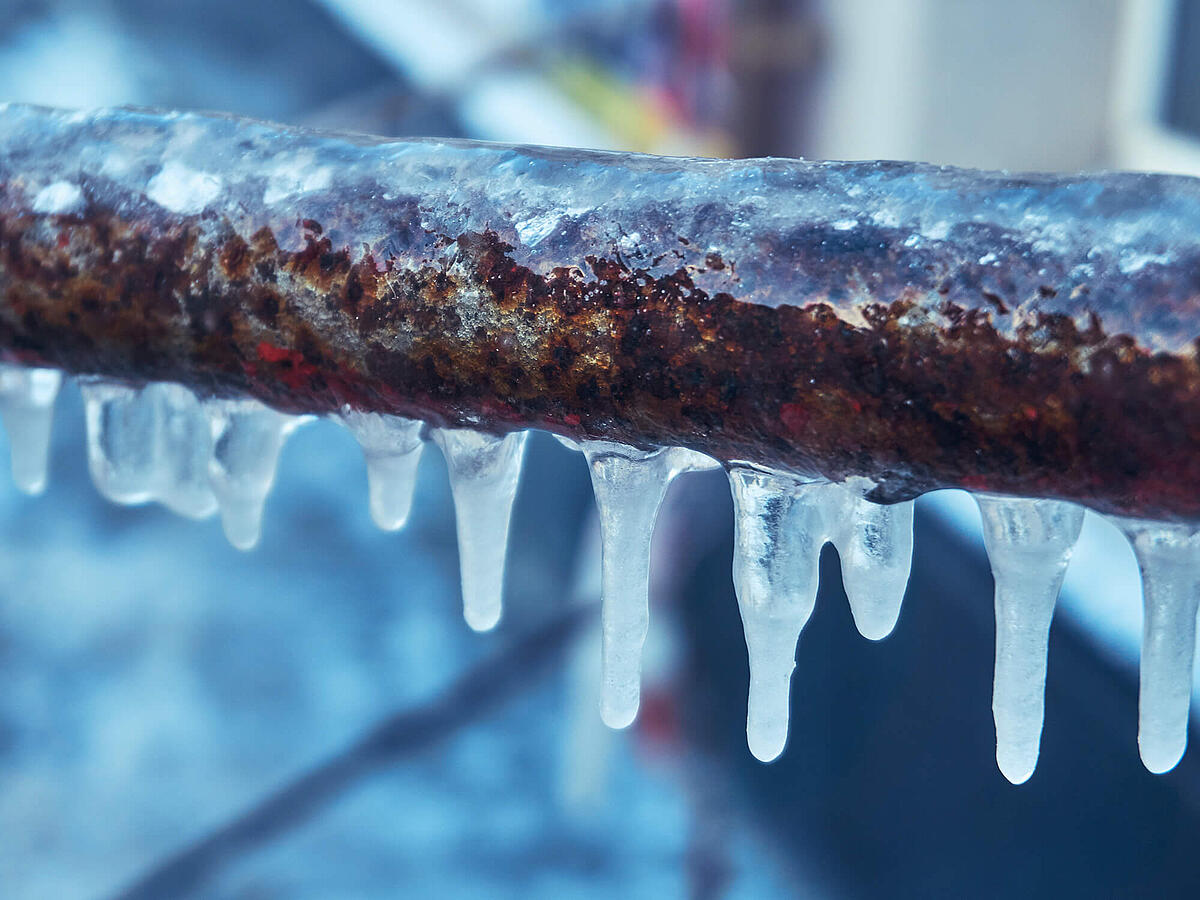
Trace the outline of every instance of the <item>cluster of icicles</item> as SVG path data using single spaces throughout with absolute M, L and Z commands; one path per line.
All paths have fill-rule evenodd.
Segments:
M 889 635 L 898 617 L 911 566 L 913 503 L 882 506 L 866 500 L 854 484 L 834 484 L 733 461 L 727 468 L 737 516 L 733 577 L 749 652 L 748 745 L 758 760 L 771 761 L 783 751 L 788 731 L 790 683 L 799 636 L 813 610 L 818 586 L 818 557 L 827 540 L 838 548 L 845 587 L 857 628 L 873 641 Z M 200 399 L 179 384 L 155 384 L 139 387 L 88 377 L 82 380 L 90 473 L 100 493 L 120 504 L 159 502 L 182 515 L 200 518 L 219 512 L 232 545 L 249 550 L 259 539 L 263 509 L 284 439 L 305 417 L 285 415 L 249 399 Z M 993 703 L 999 769 L 1015 784 L 1030 778 L 1037 760 L 1042 726 L 1048 632 L 1055 603 L 1082 520 L 1083 508 L 1059 501 L 979 496 L 985 538 L 995 582 L 996 644 Z M 507 535 L 528 433 L 499 436 L 469 430 L 429 428 L 419 421 L 346 409 L 337 417 L 356 437 L 366 458 L 371 516 L 381 529 L 399 529 L 409 516 L 419 459 L 427 436 L 439 445 L 447 461 L 457 518 L 465 619 L 475 630 L 488 630 L 499 622 Z M 602 718 L 615 729 L 631 725 L 639 708 L 641 649 L 647 633 L 650 543 L 658 511 L 671 480 L 682 473 L 720 467 L 715 460 L 691 450 L 670 447 L 647 451 L 605 442 L 560 441 L 586 456 L 598 506 L 602 541 Z M 1118 520 L 1134 547 L 1143 577 L 1145 617 L 1141 667 L 1139 741 L 1143 762 L 1153 772 L 1166 772 L 1180 760 L 1186 745 L 1200 577 L 1200 529 L 1170 523 Z M 19 488 L 32 495 L 44 489 L 52 409 L 62 379 L 58 371 L 0 364 L 0 413 L 10 437 L 13 475 Z

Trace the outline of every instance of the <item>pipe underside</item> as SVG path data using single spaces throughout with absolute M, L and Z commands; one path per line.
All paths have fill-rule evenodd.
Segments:
M 432 140 L 387 140 L 311 132 L 229 117 L 116 110 L 82 114 L 0 105 L 0 352 L 13 361 L 135 381 L 175 380 L 206 394 L 251 395 L 286 411 L 333 412 L 344 406 L 499 432 L 533 427 L 580 439 L 688 447 L 718 458 L 842 480 L 857 475 L 876 482 L 870 498 L 888 503 L 942 487 L 1075 501 L 1104 512 L 1158 519 L 1200 519 L 1200 370 L 1200 180 L 1160 175 L 1016 176 L 906 163 L 815 163 L 786 160 L 711 161 Z

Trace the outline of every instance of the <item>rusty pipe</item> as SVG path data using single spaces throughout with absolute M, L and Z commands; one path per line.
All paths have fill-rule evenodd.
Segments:
M 246 394 L 288 411 L 331 412 L 345 406 L 500 432 L 531 426 L 579 439 L 690 447 L 720 459 L 876 483 L 870 498 L 888 503 L 943 486 L 1072 500 L 1109 513 L 1167 519 L 1200 518 L 1200 180 L 1150 174 L 1014 175 L 896 162 L 715 161 L 436 140 L 397 140 L 314 132 L 225 116 L 116 110 L 80 113 L 13 105 L 0 108 L 0 351 L 10 360 L 135 381 L 175 380 L 208 394 Z

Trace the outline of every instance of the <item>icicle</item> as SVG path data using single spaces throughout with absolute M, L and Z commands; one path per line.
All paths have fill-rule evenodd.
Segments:
M 0 413 L 9 438 L 13 478 L 19 490 L 30 495 L 41 494 L 46 484 L 48 453 L 54 403 L 61 383 L 61 373 L 54 369 L 30 368 L 9 364 L 0 364 Z
M 90 474 L 98 491 L 111 501 L 123 504 L 140 504 L 154 499 L 159 478 L 156 434 L 157 414 L 153 396 L 143 388 L 99 379 L 80 379 L 80 389 L 84 401 Z
M 913 505 L 911 501 L 888 505 L 874 503 L 847 489 L 846 506 L 840 514 L 841 525 L 834 519 L 839 514 L 832 507 L 827 510 L 832 538 L 839 551 L 844 586 L 857 628 L 864 637 L 878 641 L 891 633 L 898 619 L 911 568 L 913 531 Z
M 569 450 L 577 452 L 582 452 L 583 448 L 581 444 L 572 438 L 555 433 L 551 435 L 560 445 Z
M 683 472 L 717 467 L 715 460 L 682 447 L 644 451 L 615 443 L 587 441 L 582 446 L 589 465 L 601 528 L 602 552 L 602 668 L 601 715 L 606 724 L 614 728 L 625 728 L 635 720 L 640 700 L 641 653 L 648 627 L 648 601 L 651 540 L 658 511 L 672 478 Z
M 786 474 L 735 464 L 728 472 L 735 505 L 735 542 L 733 576 L 749 656 L 750 672 L 746 736 L 750 750 L 761 761 L 768 762 L 780 756 L 787 741 L 791 680 L 799 636 L 814 608 L 818 585 L 819 554 L 830 532 L 837 528 L 845 503 L 841 488 L 824 481 L 807 482 Z
M 485 631 L 495 627 L 501 616 L 504 569 L 510 520 L 528 436 L 528 432 L 513 432 L 502 437 L 466 429 L 434 429 L 431 434 L 446 458 L 455 505 L 465 619 L 472 630 Z
M 1142 575 L 1144 616 L 1139 701 L 1139 747 L 1144 766 L 1153 773 L 1167 772 L 1179 762 L 1186 748 L 1194 659 L 1198 601 L 1200 597 L 1200 530 L 1181 524 L 1143 522 L 1127 519 L 1118 521 L 1133 546 Z
M 373 520 L 379 528 L 390 531 L 402 528 L 409 517 L 415 488 L 418 466 L 424 445 L 421 435 L 423 422 L 402 417 L 357 411 L 346 405 L 338 418 L 352 432 L 362 449 L 367 467 L 370 511 Z
M 259 540 L 265 500 L 273 484 L 280 452 L 286 436 L 306 419 L 280 413 L 254 400 L 228 399 L 211 399 L 204 402 L 211 426 L 213 452 L 209 467 L 210 483 L 220 509 L 225 535 L 234 547 L 244 550 L 252 549 Z
M 157 427 L 155 436 L 159 482 L 156 492 L 156 499 L 174 512 L 192 518 L 204 518 L 216 512 L 218 504 L 210 484 L 209 463 L 212 451 L 212 431 L 208 416 L 201 402 L 189 389 L 177 384 L 163 383 L 149 387 L 156 405 Z
M 998 768 L 1012 784 L 1022 784 L 1033 774 L 1038 757 L 1043 723 L 1048 637 L 1053 611 L 1073 548 L 1083 523 L 1083 508 L 1054 500 L 1009 498 L 981 495 L 976 498 L 983 520 L 983 534 L 995 584 L 996 642 L 992 707 L 996 731 Z

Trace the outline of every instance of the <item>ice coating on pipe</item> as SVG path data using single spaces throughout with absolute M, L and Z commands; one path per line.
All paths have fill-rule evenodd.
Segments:
M 0 367 L 0 413 L 10 444 L 11 468 L 15 484 L 24 494 L 35 495 L 42 493 L 46 486 L 49 445 L 54 406 L 61 382 L 61 373 L 55 369 L 33 368 L 4 363 Z
M 717 463 L 704 455 L 680 447 L 645 450 L 607 442 L 585 441 L 581 446 L 589 467 L 600 522 L 602 550 L 602 650 L 601 717 L 612 728 L 625 728 L 635 720 L 640 702 L 641 655 L 649 624 L 649 589 L 651 541 L 658 513 L 671 481 L 682 472 L 716 468 Z
M 1186 749 L 1193 677 L 1198 602 L 1200 598 L 1200 530 L 1193 526 L 1122 519 L 1118 523 L 1132 544 L 1142 576 L 1144 614 L 1140 672 L 1138 744 L 1143 764 L 1153 773 L 1168 772 L 1179 762 Z
M 747 743 L 754 757 L 766 763 L 782 754 L 788 738 L 791 684 L 798 639 L 813 611 L 818 589 L 820 552 L 834 526 L 840 525 L 845 501 L 840 489 L 823 481 L 806 481 L 784 473 L 775 473 L 737 464 L 728 469 L 735 510 L 735 537 L 733 577 L 749 658 L 750 675 L 747 714 Z
M 445 455 L 455 507 L 465 621 L 474 631 L 494 629 L 501 617 L 504 574 L 511 514 L 517 490 L 529 432 L 512 432 L 503 436 L 466 429 L 440 429 L 432 429 L 432 437 Z
M 284 414 L 253 400 L 217 398 L 206 401 L 205 407 L 211 425 L 212 455 L 209 466 L 210 482 L 219 506 L 224 533 L 231 544 L 239 550 L 251 550 L 260 540 L 264 506 L 274 481 L 280 453 L 286 437 L 305 419 Z
M 367 467 L 370 514 L 376 525 L 386 531 L 399 530 L 405 525 L 410 515 L 420 459 L 424 444 L 422 436 L 423 422 L 407 418 L 359 411 L 346 405 L 337 418 L 354 435 L 362 450 Z
M 992 705 L 996 731 L 996 761 L 1003 775 L 1015 785 L 1028 780 L 1037 765 L 1043 722 L 1048 640 L 1052 615 L 1072 551 L 1083 524 L 1083 509 L 1075 505 L 1051 500 L 1010 498 L 981 495 L 976 497 L 983 521 L 983 535 L 995 583 L 996 646 Z
M 203 392 L 254 396 L 273 406 L 332 415 L 348 402 L 358 409 L 489 431 L 534 428 L 643 447 L 685 445 L 723 460 L 874 482 L 870 499 L 889 503 L 942 487 L 1073 500 L 1110 514 L 1182 521 L 1200 520 L 1200 468 L 1190 463 L 1200 425 L 1200 372 L 1192 352 L 1200 327 L 1194 272 L 1200 265 L 1200 179 L 1134 173 L 1073 175 L 1015 174 L 883 161 L 697 160 L 434 140 L 391 140 L 321 133 L 222 116 L 123 110 L 69 112 L 10 105 L 0 111 L 0 350 L 32 363 L 134 382 L 174 379 Z M 1096 434 L 1120 434 L 1125 451 L 1115 454 Z

